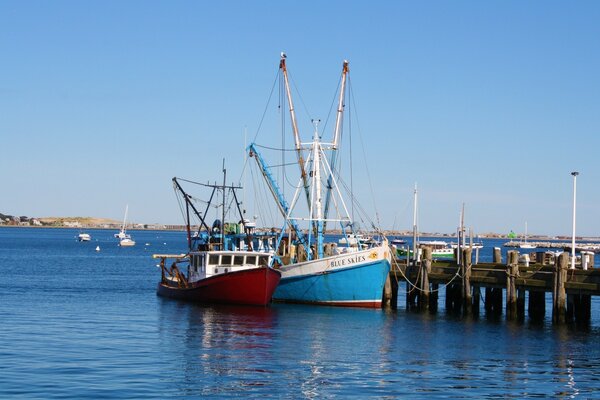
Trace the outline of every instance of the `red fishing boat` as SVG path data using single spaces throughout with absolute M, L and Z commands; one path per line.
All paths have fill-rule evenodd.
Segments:
M 162 279 L 157 288 L 157 294 L 161 296 L 202 302 L 213 303 L 256 305 L 268 305 L 281 277 L 279 272 L 268 266 L 271 254 L 251 251 L 208 251 L 206 252 L 193 252 L 188 255 L 178 256 L 157 254 L 152 257 L 161 258 Z M 180 272 L 179 263 L 187 263 L 187 273 Z M 166 262 L 167 258 L 176 258 L 169 268 Z
M 242 217 L 239 223 L 222 224 L 217 218 L 210 229 L 203 218 L 206 212 L 201 213 L 194 207 L 193 197 L 184 192 L 176 177 L 172 179 L 177 194 L 181 194 L 186 203 L 187 228 L 189 253 L 177 255 L 163 254 L 154 254 L 153 258 L 160 259 L 161 277 L 157 290 L 159 296 L 209 303 L 219 303 L 263 306 L 269 304 L 281 277 L 280 272 L 270 267 L 272 257 L 275 251 L 275 233 L 256 233 L 254 225 Z M 207 204 L 207 211 L 216 191 L 223 191 L 223 204 L 227 204 L 225 197 L 226 192 L 233 193 L 231 201 L 238 205 L 238 211 L 241 211 L 235 192 L 236 186 L 202 184 L 190 182 L 208 188 L 212 188 L 212 193 Z M 199 229 L 192 235 L 190 220 L 191 211 L 200 219 Z M 169 265 L 168 259 L 174 260 Z

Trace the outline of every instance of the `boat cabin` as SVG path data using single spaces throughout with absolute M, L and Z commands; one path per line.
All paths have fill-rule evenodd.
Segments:
M 267 253 L 239 251 L 216 251 L 202 252 L 191 252 L 188 274 L 189 281 L 192 282 L 219 274 L 239 271 L 264 266 L 268 266 L 271 258 L 271 254 Z

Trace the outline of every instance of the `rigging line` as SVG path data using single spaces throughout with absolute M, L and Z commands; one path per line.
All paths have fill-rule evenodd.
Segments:
M 350 192 L 353 196 L 353 168 L 352 135 L 352 115 L 353 107 L 349 107 L 348 110 L 349 141 L 350 145 L 349 153 L 350 167 Z M 354 209 L 355 205 L 353 199 L 351 205 L 351 210 L 352 220 L 354 220 Z M 347 83 L 350 83 L 349 79 Z
M 358 201 L 356 196 L 349 190 L 348 185 L 344 180 L 340 177 L 338 181 L 339 182 L 341 183 L 346 192 L 350 196 L 351 200 L 351 201 L 355 202 L 355 204 L 358 209 L 358 214 L 362 222 L 363 221 L 364 222 L 365 218 L 372 226 L 375 223 L 371 220 L 366 211 Z
M 183 220 L 186 221 L 185 214 L 184 212 L 182 203 L 183 199 L 179 196 L 177 191 L 175 187 L 174 188 L 174 194 L 176 198 Z
M 304 110 L 307 115 L 309 121 L 313 119 L 311 116 L 311 114 L 308 109 L 298 88 L 288 69 L 288 76 L 289 76 L 293 86 L 304 108 Z
M 297 150 L 295 149 L 291 149 L 279 148 L 271 147 L 263 145 L 257 144 L 258 143 L 253 143 L 255 147 L 257 147 L 269 150 L 287 152 L 294 152 Z
M 260 122 L 253 140 L 253 142 L 257 140 L 256 139 L 259 133 L 265 118 L 274 90 L 276 84 L 278 80 L 280 73 L 278 68 L 276 76 L 272 86 L 270 94 L 266 105 L 262 116 Z
M 269 165 L 269 168 L 280 168 L 288 166 L 296 165 L 298 163 L 292 162 L 284 164 L 282 164 L 276 165 L 278 164 L 273 165 Z
M 328 122 L 332 114 L 332 110 L 334 109 L 338 95 L 339 92 L 341 88 L 341 84 L 343 73 L 339 78 L 337 86 L 329 109 L 329 111 L 325 120 L 322 130 L 325 131 L 328 125 Z
M 376 214 L 377 223 L 380 227 L 379 214 L 375 200 L 373 185 L 368 165 L 366 155 L 364 143 L 362 138 L 362 134 L 359 120 L 357 111 L 355 113 L 356 122 L 359 135 L 359 139 L 361 143 L 362 153 L 363 151 L 363 158 L 365 162 L 365 169 L 369 183 L 370 190 L 374 209 Z M 351 102 L 354 110 L 356 108 L 355 97 L 353 93 L 353 87 L 351 83 L 350 77 L 348 77 L 348 86 L 350 90 L 351 96 Z

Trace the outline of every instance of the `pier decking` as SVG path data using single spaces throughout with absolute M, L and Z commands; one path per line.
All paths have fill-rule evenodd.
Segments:
M 439 288 L 445 287 L 445 309 L 470 316 L 478 316 L 481 302 L 481 290 L 485 291 L 484 299 L 486 312 L 501 314 L 506 309 L 506 319 L 522 320 L 525 316 L 525 302 L 528 297 L 528 316 L 535 321 L 545 317 L 545 293 L 552 293 L 552 318 L 554 323 L 559 324 L 570 322 L 585 323 L 589 322 L 591 314 L 591 296 L 600 296 L 600 269 L 593 269 L 593 257 L 584 256 L 583 261 L 574 269 L 569 269 L 569 253 L 557 255 L 540 252 L 533 257 L 531 262 L 516 251 L 509 251 L 506 264 L 500 258 L 500 249 L 495 249 L 493 263 L 472 263 L 471 249 L 463 249 L 462 263 L 458 264 L 454 261 L 432 261 L 430 249 L 424 249 L 423 260 L 415 265 L 408 263 L 404 260 L 394 260 L 392 267 L 386 301 L 393 307 L 398 291 L 398 282 L 407 281 L 406 305 L 408 309 L 436 312 L 438 306 Z

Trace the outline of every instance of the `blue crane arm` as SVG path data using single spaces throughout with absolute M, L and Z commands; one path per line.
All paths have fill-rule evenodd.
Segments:
M 272 194 L 276 201 L 278 207 L 283 216 L 295 232 L 298 239 L 304 246 L 307 252 L 309 259 L 311 259 L 311 250 L 307 240 L 295 220 L 288 218 L 289 206 L 282 194 L 282 192 L 277 183 L 264 159 L 256 147 L 254 143 L 251 143 L 247 149 L 249 156 L 255 159 L 268 186 Z

